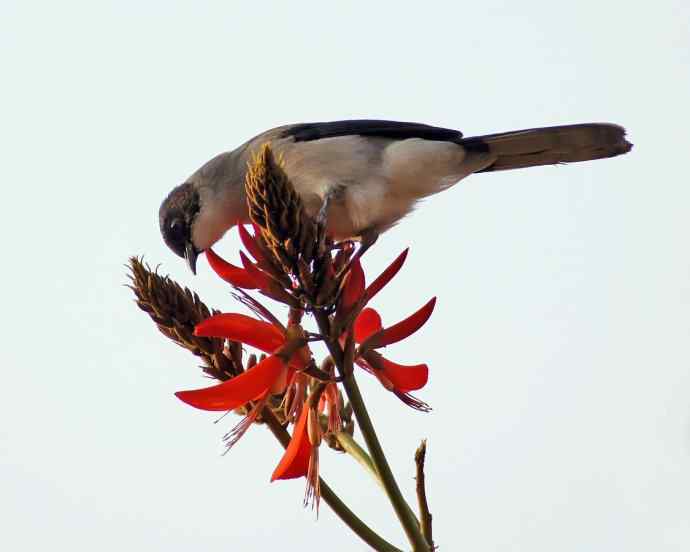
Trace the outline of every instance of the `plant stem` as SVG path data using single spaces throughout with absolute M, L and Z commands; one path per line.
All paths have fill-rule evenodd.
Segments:
M 369 472 L 373 479 L 383 488 L 383 484 L 376 468 L 368 453 L 360 446 L 352 436 L 344 432 L 336 432 L 335 437 L 342 449 L 347 453 Z
M 367 470 L 378 485 L 385 490 L 383 483 L 370 456 L 359 444 L 352 436 L 345 432 L 339 432 L 335 434 L 336 439 L 345 452 L 351 456 L 361 465 Z M 406 502 L 406 504 L 410 510 L 410 514 L 416 518 L 416 515 Z M 424 532 L 424 526 L 420 525 L 422 529 L 422 535 L 427 536 Z M 419 525 L 419 520 L 416 521 Z
M 321 477 L 320 484 L 321 496 L 338 517 L 356 534 L 366 543 L 374 549 L 383 552 L 403 552 L 381 537 L 367 525 L 353 512 L 340 499 L 333 491 Z M 265 407 L 262 411 L 261 416 L 269 429 L 285 449 L 290 441 L 290 436 L 286 429 L 282 426 L 278 420 L 269 408 Z
M 326 313 L 316 310 L 314 314 L 321 333 L 338 370 L 339 374 L 343 379 L 343 385 L 372 459 L 383 485 L 384 489 L 405 532 L 407 537 L 415 552 L 428 552 L 430 548 L 421 532 L 418 522 L 404 498 L 390 468 L 368 413 L 362 396 L 353 375 L 353 344 L 350 340 L 344 351 L 338 341 L 332 338 L 330 330 L 330 321 Z
M 416 467 L 416 489 L 420 514 L 422 534 L 433 549 L 432 515 L 429 509 L 426 493 L 426 489 L 424 468 L 426 453 L 426 439 L 423 439 L 414 456 Z

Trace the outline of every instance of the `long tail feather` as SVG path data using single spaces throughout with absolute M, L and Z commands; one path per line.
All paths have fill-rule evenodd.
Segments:
M 625 138 L 625 129 L 618 125 L 607 123 L 589 123 L 573 125 L 537 128 L 466 138 L 458 142 L 470 152 L 492 153 L 497 155 L 496 161 L 479 172 L 485 172 L 554 164 L 585 161 L 617 156 L 629 152 L 633 146 Z

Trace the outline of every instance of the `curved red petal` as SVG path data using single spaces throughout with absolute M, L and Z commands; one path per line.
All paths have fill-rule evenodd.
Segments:
M 344 286 L 340 302 L 340 312 L 347 312 L 352 308 L 363 295 L 365 287 L 365 276 L 359 258 L 355 258 L 350 267 Z
M 262 250 L 256 241 L 256 238 L 249 233 L 243 224 L 238 223 L 237 228 L 238 226 L 239 235 L 243 245 L 249 252 L 253 256 L 256 261 L 260 263 L 266 260 Z
M 285 342 L 285 337 L 281 330 L 269 323 L 238 313 L 223 313 L 212 316 L 196 325 L 193 335 L 207 337 L 222 337 L 241 342 L 271 354 Z
M 405 261 L 409 251 L 408 247 L 367 287 L 366 291 L 367 301 L 371 300 L 382 288 L 386 286 L 402 267 Z
M 235 286 L 246 289 L 255 289 L 258 287 L 253 277 L 243 268 L 237 267 L 226 261 L 215 253 L 210 247 L 205 253 L 209 264 L 216 274 L 225 281 Z
M 396 324 L 371 337 L 363 346 L 369 348 L 377 348 L 392 344 L 402 340 L 414 333 L 423 326 L 432 314 L 436 301 L 436 297 L 434 297 L 420 309 L 407 318 Z
M 380 356 L 381 362 L 381 368 L 384 374 L 393 385 L 396 390 L 404 393 L 415 390 L 421 389 L 428 382 L 428 366 L 423 364 L 408 366 L 398 364 Z
M 270 356 L 245 372 L 229 380 L 214 386 L 197 390 L 181 391 L 174 394 L 181 400 L 196 408 L 213 411 L 222 411 L 234 409 L 258 397 L 269 390 L 272 385 L 281 375 L 286 367 L 283 361 L 278 356 Z
M 361 343 L 374 334 L 382 330 L 382 324 L 381 317 L 375 309 L 371 308 L 364 308 L 355 320 L 353 330 L 355 342 Z
M 307 432 L 307 422 L 309 409 L 307 405 L 304 405 L 300 416 L 295 426 L 291 440 L 282 458 L 272 474 L 271 481 L 282 479 L 291 479 L 306 476 L 308 472 L 311 450 L 311 446 Z
M 240 256 L 243 266 L 246 271 L 253 279 L 257 287 L 262 290 L 266 290 L 270 288 L 272 283 L 272 279 L 267 274 L 262 271 L 240 250 Z

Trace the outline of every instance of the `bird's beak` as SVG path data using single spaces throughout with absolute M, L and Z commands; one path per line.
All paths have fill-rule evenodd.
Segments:
M 191 241 L 187 241 L 185 248 L 185 258 L 190 269 L 195 276 L 196 274 L 196 265 L 198 253 L 195 247 Z

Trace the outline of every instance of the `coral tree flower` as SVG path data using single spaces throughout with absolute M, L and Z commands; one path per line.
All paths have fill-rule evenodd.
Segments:
M 310 353 L 301 340 L 301 329 L 294 327 L 285 331 L 269 323 L 239 313 L 225 313 L 214 315 L 198 324 L 194 331 L 194 335 L 206 337 L 221 337 L 247 344 L 271 355 L 238 376 L 214 386 L 196 390 L 177 392 L 176 396 L 191 406 L 206 410 L 231 410 L 250 402 L 264 397 L 268 394 L 275 394 L 283 392 L 294 370 L 305 367 L 309 361 Z
M 220 384 L 205 388 L 194 390 L 176 392 L 175 395 L 184 402 L 196 408 L 211 411 L 223 411 L 232 410 L 252 401 L 262 399 L 271 391 L 280 392 L 276 387 L 277 382 L 286 378 L 281 378 L 286 371 L 288 365 L 280 357 L 271 355 L 245 372 Z
M 319 460 L 319 449 L 322 439 L 322 430 L 319 418 L 325 404 L 333 399 L 329 392 L 336 388 L 333 384 L 317 387 L 306 401 L 294 429 L 291 440 L 282 458 L 272 474 L 271 481 L 304 477 L 308 478 L 304 501 L 305 506 L 310 503 L 318 510 L 320 497 Z
M 309 439 L 307 425 L 309 414 L 309 408 L 303 408 L 299 418 L 295 424 L 291 440 L 282 458 L 272 474 L 271 481 L 297 478 L 302 477 L 307 475 L 309 468 L 310 459 L 312 452 L 312 445 Z
M 278 301 L 294 306 L 292 298 L 286 293 L 281 284 L 274 279 L 265 269 L 271 265 L 254 235 L 253 237 L 242 224 L 237 224 L 238 231 L 243 245 L 256 261 L 255 264 L 244 252 L 240 251 L 242 267 L 235 266 L 218 255 L 209 247 L 205 253 L 210 266 L 220 278 L 238 288 L 250 290 L 257 289 L 263 294 Z
M 435 297 L 407 318 L 387 328 L 383 327 L 380 314 L 374 308 L 363 308 L 366 304 L 388 284 L 401 268 L 408 253 L 407 249 L 366 288 L 365 279 L 358 259 L 355 260 L 345 281 L 336 313 L 336 320 L 341 320 L 341 326 L 346 326 L 351 317 L 356 314 L 352 327 L 352 336 L 359 347 L 356 352 L 355 361 L 359 366 L 376 376 L 387 389 L 392 391 L 406 403 L 423 410 L 427 410 L 427 406 L 407 394 L 411 391 L 420 389 L 428 382 L 428 366 L 424 364 L 407 366 L 396 363 L 385 358 L 374 350 L 401 341 L 416 332 L 427 322 L 433 311 L 436 301 Z
M 394 343 L 407 337 L 416 331 L 428 320 L 435 304 L 434 297 L 429 302 L 411 316 L 396 324 L 384 329 L 378 312 L 371 308 L 364 309 L 356 319 L 353 329 L 355 342 L 360 344 L 356 360 L 357 364 L 377 377 L 387 389 L 403 394 L 423 388 L 428 380 L 428 366 L 424 364 L 406 366 L 388 360 L 373 349 Z

